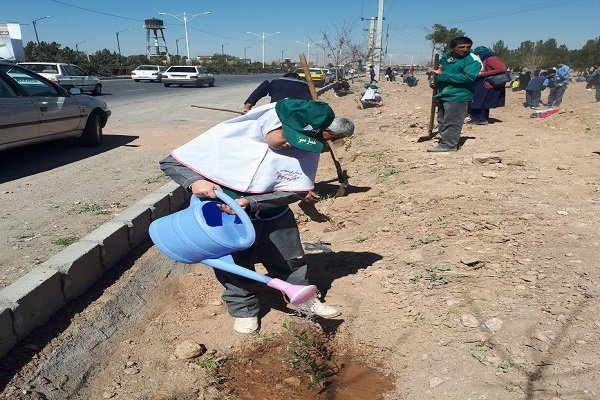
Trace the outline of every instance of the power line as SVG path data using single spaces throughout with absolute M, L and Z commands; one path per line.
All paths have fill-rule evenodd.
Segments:
M 117 15 L 100 11 L 86 8 L 71 4 L 57 0 L 52 0 L 50 1 L 64 5 L 75 8 L 94 13 L 113 17 L 122 19 L 135 21 L 139 22 L 143 22 L 144 20 L 143 19 L 139 19 L 121 16 L 122 15 Z

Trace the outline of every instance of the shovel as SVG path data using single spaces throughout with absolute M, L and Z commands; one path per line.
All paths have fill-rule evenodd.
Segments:
M 347 193 L 347 188 L 349 183 L 346 171 L 343 170 L 340 163 L 337 159 L 333 149 L 333 144 L 331 140 L 327 140 L 327 146 L 335 166 L 338 178 L 339 187 L 334 196 L 335 198 L 343 196 Z M 318 97 L 314 84 L 311 77 L 310 72 L 307 61 L 304 54 L 302 52 L 300 55 L 300 62 L 303 68 L 305 76 L 306 81 L 310 90 L 312 99 L 316 101 Z
M 417 140 L 417 142 L 421 142 L 430 140 L 434 138 L 438 133 L 433 131 L 434 120 L 436 115 L 436 110 L 438 103 L 437 99 L 433 97 L 437 94 L 438 90 L 437 83 L 437 74 L 432 72 L 433 75 L 431 83 L 434 85 L 433 90 L 429 121 L 428 128 L 428 135 L 420 136 Z M 438 68 L 439 62 L 439 54 L 436 53 L 435 55 L 433 67 L 434 70 Z

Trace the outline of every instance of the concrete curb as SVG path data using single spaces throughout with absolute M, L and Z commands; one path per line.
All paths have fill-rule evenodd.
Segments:
M 188 202 L 185 190 L 174 182 L 169 182 L 136 203 L 77 242 L 69 246 L 15 282 L 0 290 L 0 359 L 4 357 L 14 346 L 34 329 L 48 321 L 50 317 L 68 302 L 80 296 L 108 270 L 148 237 L 148 227 L 152 221 L 181 209 Z

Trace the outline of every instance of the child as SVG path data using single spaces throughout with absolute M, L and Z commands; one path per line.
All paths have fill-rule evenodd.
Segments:
M 533 109 L 537 109 L 541 100 L 541 96 L 542 90 L 549 86 L 549 81 L 546 76 L 547 76 L 547 72 L 541 72 L 539 76 L 533 78 L 528 84 L 526 88 L 526 107 Z
M 204 198 L 215 198 L 215 190 L 220 189 L 232 197 L 249 213 L 256 231 L 256 241 L 250 249 L 233 254 L 236 264 L 252 269 L 255 262 L 261 262 L 272 277 L 288 281 L 293 284 L 306 285 L 308 281 L 306 277 L 307 267 L 296 221 L 288 205 L 303 199 L 313 187 L 320 154 L 324 147 L 324 140 L 332 137 L 328 129 L 335 130 L 334 113 L 326 103 L 310 100 L 284 99 L 277 102 L 254 108 L 244 115 L 217 125 L 186 144 L 172 151 L 170 156 L 160 162 L 161 169 L 175 181 L 197 196 Z M 259 305 L 256 293 L 261 287 L 255 282 L 221 270 L 214 270 L 216 277 L 225 288 L 222 298 L 226 303 L 229 314 L 235 318 L 234 329 L 237 333 L 247 334 L 256 332 L 259 328 L 258 319 Z M 325 318 L 332 318 L 342 314 L 336 309 L 315 299 L 305 305 L 313 314 Z M 233 212 L 229 207 L 222 206 L 225 212 Z M 340 129 L 346 129 L 346 124 L 342 124 Z M 345 132 L 346 136 L 353 132 Z

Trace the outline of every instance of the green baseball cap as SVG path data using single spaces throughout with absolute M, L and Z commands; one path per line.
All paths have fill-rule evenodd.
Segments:
M 334 112 L 327 103 L 318 101 L 294 99 L 284 99 L 277 102 L 275 108 L 277 114 L 281 122 L 284 135 L 290 145 L 299 149 L 310 152 L 319 153 L 324 149 L 323 130 L 329 126 L 335 117 Z

